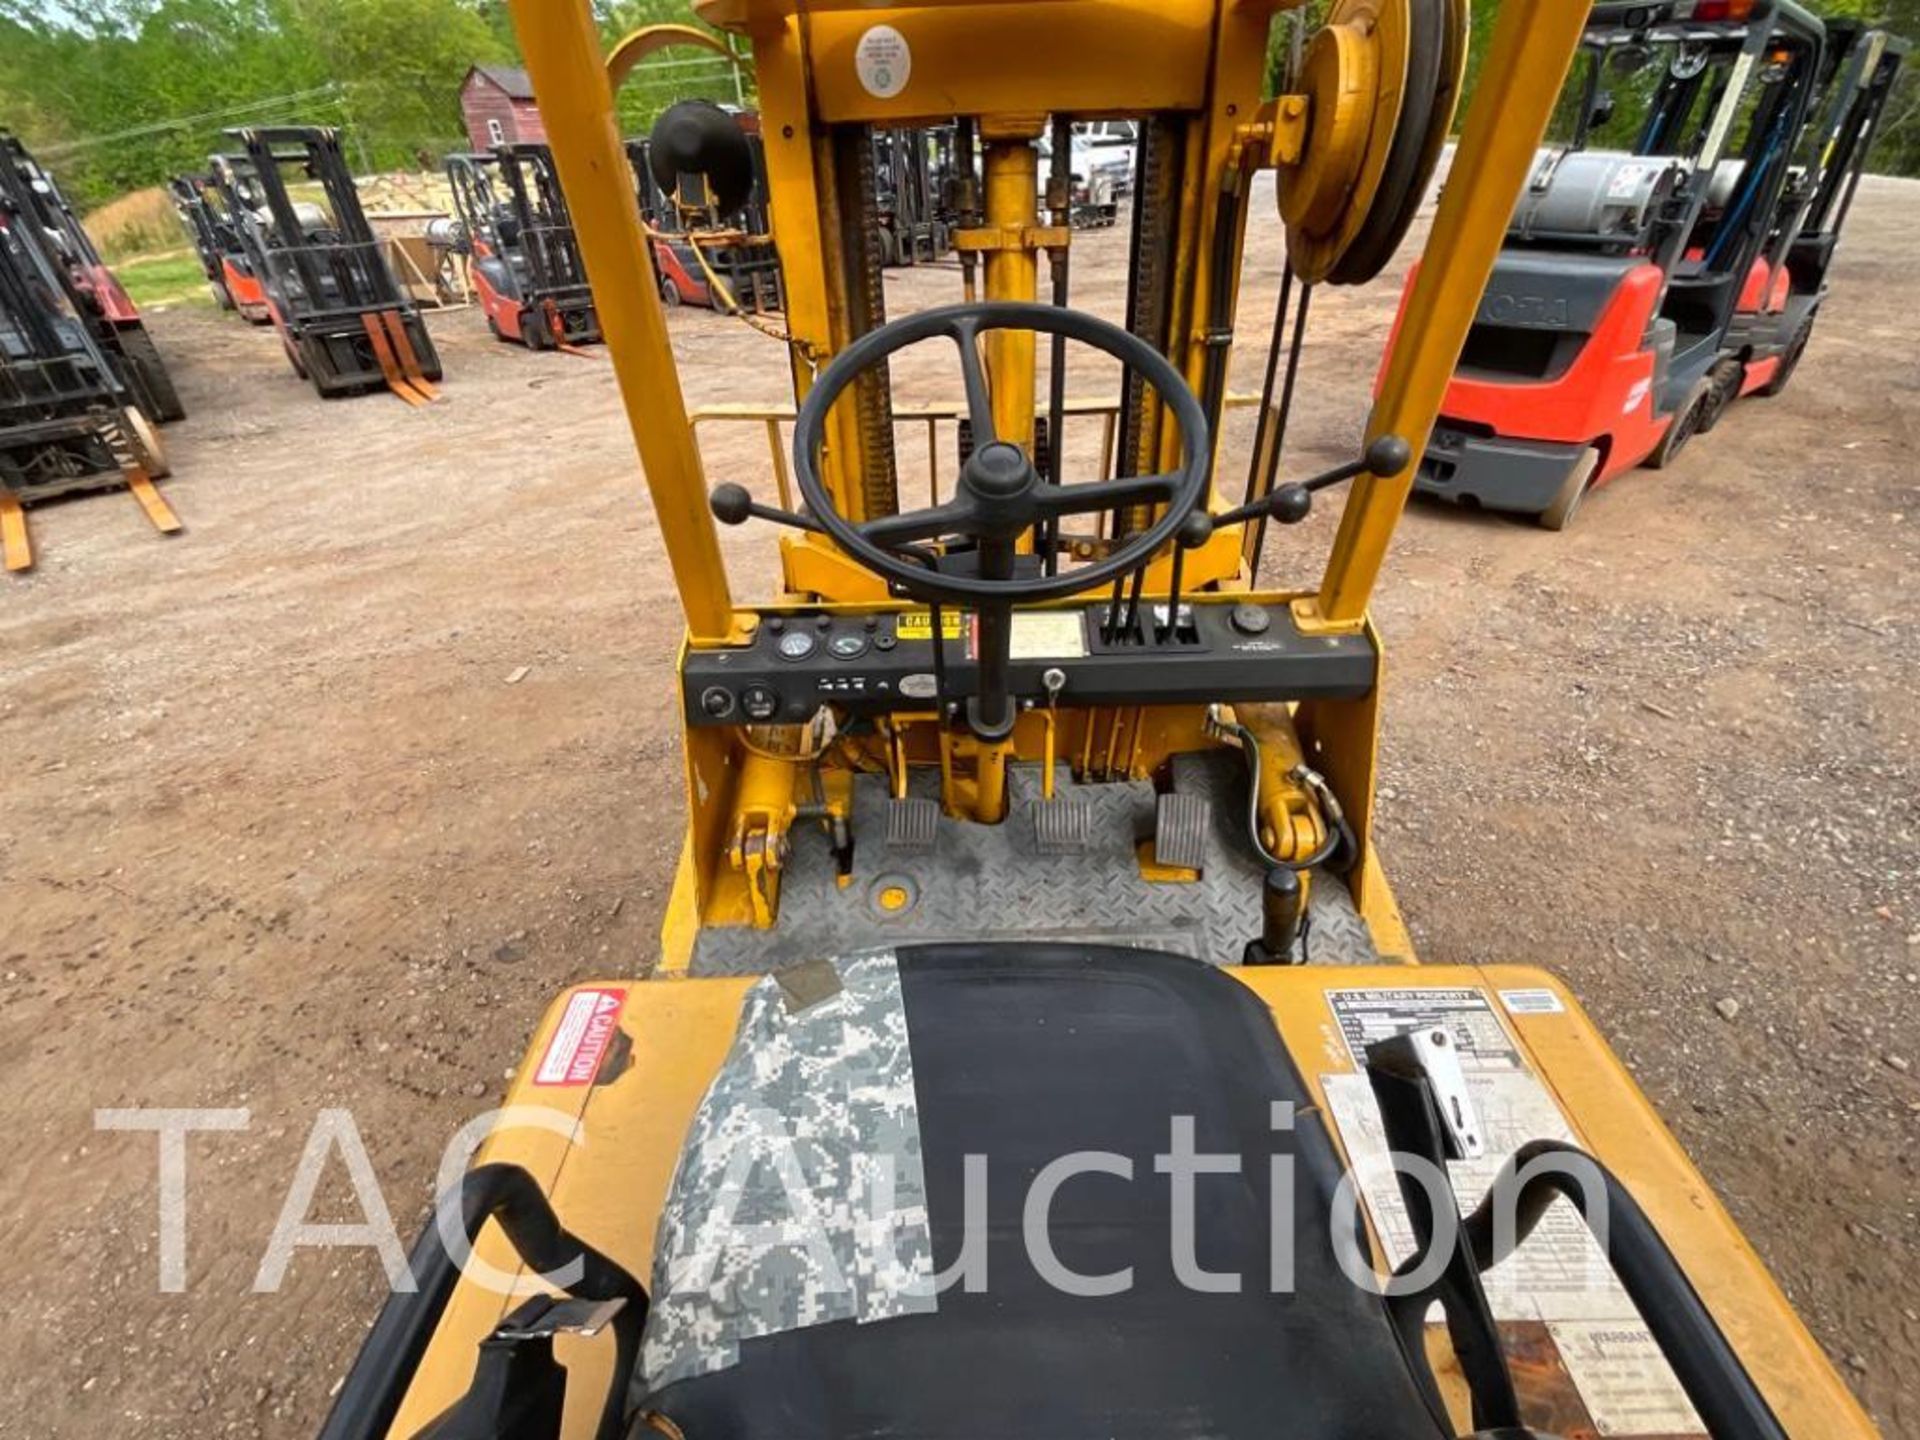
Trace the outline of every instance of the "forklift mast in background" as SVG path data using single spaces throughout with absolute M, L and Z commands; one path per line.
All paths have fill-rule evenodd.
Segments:
M 76 314 L 88 327 L 98 348 L 107 356 L 144 415 L 155 424 L 183 419 L 185 412 L 163 360 L 135 306 L 101 255 L 52 175 L 45 170 L 15 135 L 0 129 L 0 189 L 21 218 L 31 221 L 18 232 L 38 246 Z
M 155 527 L 165 534 L 180 530 L 180 523 L 152 483 L 167 471 L 161 443 L 137 407 L 123 373 L 77 305 L 67 280 L 48 253 L 36 214 L 19 203 L 18 195 L 0 186 L 0 555 L 8 572 L 27 570 L 35 562 L 24 507 L 36 501 L 73 493 L 124 486 L 132 492 Z
M 1630 4 L 1604 0 L 1589 15 L 1580 64 L 1560 103 L 1560 133 L 1538 153 L 1444 402 L 1417 480 L 1422 494 L 1538 517 L 1547 528 L 1564 528 L 1590 491 L 1643 463 L 1664 469 L 1693 437 L 1711 430 L 1734 397 L 1776 385 L 1811 310 L 1790 307 L 1793 289 L 1783 257 L 1791 249 L 1804 173 L 1795 166 L 1828 64 L 1825 26 L 1793 0 L 1706 6 L 1680 0 Z
M 204 172 L 172 176 L 167 183 L 168 193 L 191 241 L 217 307 L 226 311 L 236 311 L 253 324 L 268 324 L 270 319 L 259 278 L 253 272 L 244 237 L 243 215 L 261 204 L 257 185 L 251 181 L 244 157 L 212 155 Z
M 243 216 L 249 254 L 263 284 L 268 308 L 294 370 L 326 398 L 385 388 L 413 406 L 436 400 L 441 366 L 417 307 L 402 291 L 369 224 L 342 153 L 338 131 L 328 127 L 239 128 L 228 132 L 241 146 L 264 203 Z M 322 203 L 293 197 L 287 172 L 318 186 Z
M 875 128 L 872 137 L 877 222 L 882 232 L 882 260 L 888 266 L 909 266 L 943 260 L 950 251 L 955 215 L 951 201 L 956 164 L 956 135 L 953 123 L 907 128 Z
M 546 145 L 534 144 L 502 145 L 488 152 L 447 155 L 445 162 L 474 288 L 494 336 L 536 349 L 574 350 L 580 345 L 597 342 L 601 336 L 570 216 Z

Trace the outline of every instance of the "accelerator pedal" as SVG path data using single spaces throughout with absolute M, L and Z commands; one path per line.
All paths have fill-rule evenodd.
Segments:
M 1081 797 L 1056 795 L 1053 799 L 1036 801 L 1032 807 L 1036 850 L 1041 855 L 1069 855 L 1085 853 L 1090 847 L 1092 835 L 1092 805 Z
M 887 848 L 892 851 L 906 853 L 923 853 L 933 849 L 937 835 L 940 807 L 938 800 L 924 797 L 893 798 L 889 803 L 886 836 Z
M 1161 794 L 1157 800 L 1154 845 L 1154 862 L 1161 867 L 1199 871 L 1203 869 L 1211 826 L 1211 802 L 1207 797 L 1195 793 L 1174 791 Z

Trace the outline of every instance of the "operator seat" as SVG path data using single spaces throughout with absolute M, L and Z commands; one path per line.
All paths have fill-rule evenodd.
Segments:
M 934 1274 L 954 1264 L 965 1242 L 964 1157 L 986 1156 L 985 1290 L 944 1289 L 932 1311 L 864 1321 L 808 1319 L 804 1295 L 789 1315 L 699 1319 L 703 1371 L 653 1386 L 637 1367 L 630 1408 L 636 1440 L 676 1431 L 691 1440 L 713 1437 L 911 1437 L 915 1440 L 1158 1440 L 1189 1436 L 1306 1440 L 1430 1440 L 1450 1436 L 1377 1296 L 1352 1284 L 1337 1265 L 1330 1237 L 1342 1161 L 1263 1004 L 1219 969 L 1181 956 L 1088 944 L 927 944 L 898 954 L 897 1005 L 903 1009 Z M 803 1110 L 842 1083 L 870 1085 L 888 1019 L 846 1020 L 847 1056 L 826 1061 L 813 1049 L 801 1097 L 780 1079 L 783 1047 L 806 1049 L 805 1014 L 832 979 L 777 990 L 777 976 L 751 996 L 738 1041 L 693 1126 L 661 1232 L 664 1255 L 676 1203 L 700 1203 L 686 1188 L 703 1163 L 695 1149 L 731 1121 L 712 1111 L 733 1066 L 760 1067 L 757 1077 L 732 1093 L 781 1110 L 790 1099 Z M 1202 1270 L 1240 1275 L 1239 1293 L 1203 1293 L 1179 1281 L 1170 1254 L 1170 1177 L 1155 1170 L 1175 1116 L 1193 1117 L 1196 1150 L 1241 1156 L 1241 1172 L 1194 1177 L 1196 1258 Z M 1060 1264 L 1085 1276 L 1132 1269 L 1127 1291 L 1095 1298 L 1064 1293 L 1042 1278 L 1023 1239 L 1023 1204 L 1041 1167 L 1083 1151 L 1125 1158 L 1133 1177 L 1081 1172 L 1054 1191 L 1048 1231 Z M 794 1255 L 727 1247 L 713 1284 L 778 1305 L 795 1297 Z M 1292 1161 L 1292 1292 L 1273 1293 L 1270 1195 L 1275 1157 Z M 856 1161 L 832 1153 L 831 1130 L 792 1113 L 822 1205 Z M 656 1327 L 689 1326 L 658 1271 L 644 1357 L 658 1357 Z

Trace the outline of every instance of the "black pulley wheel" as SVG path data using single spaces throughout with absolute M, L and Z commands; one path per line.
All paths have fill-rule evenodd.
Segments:
M 1452 113 L 1461 43 L 1448 19 L 1452 0 L 1408 0 L 1410 32 L 1404 99 L 1385 166 L 1364 222 L 1328 273 L 1327 279 L 1334 284 L 1363 284 L 1372 280 L 1392 257 L 1419 207 L 1438 156 L 1439 143 L 1432 143 L 1437 113 L 1443 130 Z

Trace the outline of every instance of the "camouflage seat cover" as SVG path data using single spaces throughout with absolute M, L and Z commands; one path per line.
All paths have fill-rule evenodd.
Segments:
M 1331 1235 L 1342 1162 L 1262 1004 L 1227 973 L 1184 957 L 1094 945 L 1002 944 L 923 946 L 800 967 L 750 990 L 737 1039 L 694 1123 L 659 1228 L 652 1311 L 629 1402 L 636 1435 L 946 1440 L 1285 1435 L 1290 1440 L 1431 1440 L 1449 1434 L 1374 1295 L 1351 1284 L 1336 1264 Z M 1163 1160 L 1180 1123 L 1200 1154 L 1238 1156 L 1238 1172 L 1199 1174 L 1190 1190 L 1189 1256 L 1169 1241 L 1177 1217 Z M 1044 1255 L 1026 1232 L 1042 1172 L 1057 1175 L 1043 1205 Z M 1206 1275 L 1238 1277 L 1237 1289 L 1191 1284 L 1193 1263 Z M 1062 1273 L 1097 1283 L 1062 1289 Z

